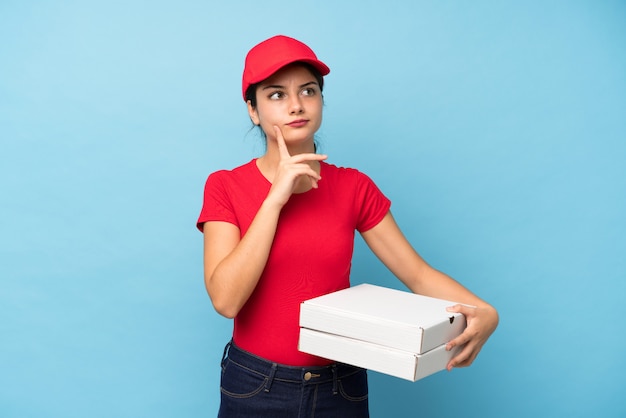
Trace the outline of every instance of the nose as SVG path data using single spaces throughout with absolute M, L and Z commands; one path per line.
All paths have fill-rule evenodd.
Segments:
M 293 115 L 294 114 L 299 114 L 303 113 L 304 110 L 302 104 L 301 99 L 298 94 L 294 96 L 292 96 L 289 105 L 289 113 Z

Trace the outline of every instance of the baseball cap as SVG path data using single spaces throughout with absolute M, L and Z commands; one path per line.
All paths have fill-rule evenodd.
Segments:
M 322 76 L 327 75 L 330 71 L 329 67 L 317 58 L 313 50 L 303 43 L 293 38 L 282 35 L 277 35 L 262 42 L 253 47 L 248 53 L 245 60 L 245 64 L 242 81 L 242 93 L 245 102 L 245 94 L 250 85 L 260 82 L 264 80 L 286 65 L 296 62 L 304 62 L 310 64 L 319 71 Z

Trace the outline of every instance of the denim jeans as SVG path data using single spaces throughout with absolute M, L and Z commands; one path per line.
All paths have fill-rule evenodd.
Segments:
M 369 418 L 367 375 L 366 370 L 340 363 L 324 367 L 293 367 L 276 364 L 242 350 L 230 342 L 226 346 L 222 360 L 221 393 L 221 402 L 218 418 L 234 418 L 238 417 L 253 418 Z

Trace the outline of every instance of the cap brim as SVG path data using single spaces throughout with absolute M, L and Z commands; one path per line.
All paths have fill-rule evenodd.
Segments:
M 290 58 L 292 59 L 276 62 L 271 66 L 264 68 L 264 71 L 258 73 L 251 76 L 248 80 L 250 85 L 258 83 L 268 78 L 278 71 L 284 67 L 297 62 L 303 62 L 308 64 L 314 67 L 323 76 L 329 74 L 330 70 L 328 66 L 321 61 L 317 60 L 313 60 L 309 58 L 304 58 L 300 59 L 296 58 Z

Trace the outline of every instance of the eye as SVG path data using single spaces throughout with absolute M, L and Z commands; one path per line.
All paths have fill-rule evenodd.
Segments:
M 281 91 L 274 91 L 268 96 L 270 100 L 278 100 L 284 97 L 284 93 Z
M 317 93 L 314 87 L 309 87 L 304 89 L 303 88 L 302 94 L 305 96 L 313 96 Z

